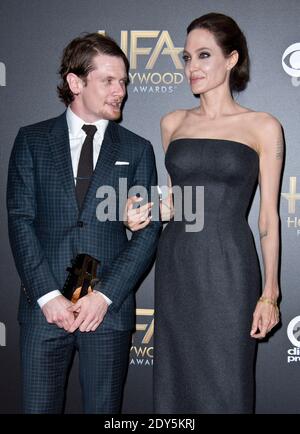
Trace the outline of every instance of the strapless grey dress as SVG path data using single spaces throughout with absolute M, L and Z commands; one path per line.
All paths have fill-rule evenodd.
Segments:
M 253 311 L 260 293 L 261 279 L 259 264 L 252 233 L 247 221 L 247 215 L 257 184 L 259 165 L 259 157 L 255 150 L 242 143 L 228 140 L 187 138 L 171 141 L 167 151 L 165 161 L 173 186 L 204 186 L 204 228 L 198 232 L 186 232 L 187 221 L 169 221 L 160 239 L 156 264 L 155 281 L 154 381 L 154 412 L 159 413 L 252 413 L 254 401 L 254 365 L 256 353 L 256 342 L 250 335 Z

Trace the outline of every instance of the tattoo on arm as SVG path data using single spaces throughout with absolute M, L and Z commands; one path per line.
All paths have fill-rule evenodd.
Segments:
M 260 232 L 260 239 L 261 239 L 267 236 L 268 234 L 268 232 L 266 231 L 262 231 L 264 232 Z
M 281 138 L 277 143 L 276 146 L 276 159 L 282 159 L 283 157 L 284 146 L 283 141 Z

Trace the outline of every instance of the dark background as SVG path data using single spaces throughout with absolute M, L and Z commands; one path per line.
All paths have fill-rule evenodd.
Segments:
M 0 204 L 1 260 L 0 321 L 6 328 L 6 346 L 0 346 L 0 413 L 15 413 L 20 411 L 20 385 L 17 312 L 19 281 L 14 265 L 8 241 L 5 196 L 8 158 L 19 127 L 58 115 L 65 109 L 56 97 L 57 72 L 62 51 L 69 41 L 83 32 L 104 30 L 121 43 L 121 31 L 126 31 L 129 47 L 133 31 L 158 31 L 158 37 L 138 39 L 138 47 L 151 47 L 149 55 L 137 56 L 137 67 L 130 72 L 157 74 L 151 77 L 157 82 L 167 72 L 166 80 L 172 80 L 173 74 L 183 74 L 182 68 L 176 67 L 170 56 L 160 53 L 152 69 L 144 69 L 164 30 L 168 32 L 174 47 L 183 47 L 186 26 L 196 17 L 208 12 L 217 11 L 230 15 L 236 20 L 247 36 L 252 63 L 251 81 L 246 91 L 237 97 L 240 103 L 258 111 L 268 111 L 280 120 L 285 130 L 287 150 L 282 193 L 289 193 L 291 178 L 299 182 L 300 82 L 290 77 L 282 68 L 282 55 L 289 46 L 300 41 L 299 26 L 300 0 L 250 0 L 246 2 L 235 0 L 86 0 L 10 0 L 0 2 L 0 60 L 2 64 L 0 82 Z M 268 341 L 259 345 L 257 365 L 257 413 L 300 413 L 300 378 L 299 361 L 287 362 L 287 351 L 294 348 L 287 335 L 288 323 L 300 314 L 299 287 L 299 250 L 300 236 L 297 232 L 300 212 L 297 196 L 295 213 L 288 210 L 288 198 L 282 196 L 280 211 L 282 224 L 282 252 L 281 282 L 283 297 L 281 305 L 282 326 Z M 135 77 L 128 89 L 129 97 L 125 107 L 123 124 L 137 133 L 151 140 L 155 149 L 160 184 L 166 183 L 163 152 L 160 144 L 159 121 L 162 115 L 177 108 L 191 107 L 199 103 L 190 93 L 185 82 L 176 85 L 160 83 L 156 85 L 141 83 Z M 127 413 L 151 413 L 153 345 L 151 330 L 153 315 L 153 270 L 138 291 L 138 308 L 148 310 L 138 312 L 137 321 L 139 330 L 134 338 L 123 409 Z M 75 361 L 68 390 L 67 412 L 81 412 L 79 384 L 77 378 L 77 361 Z M 257 193 L 249 218 L 260 255 L 257 225 L 259 198 Z M 150 337 L 144 336 L 149 331 Z

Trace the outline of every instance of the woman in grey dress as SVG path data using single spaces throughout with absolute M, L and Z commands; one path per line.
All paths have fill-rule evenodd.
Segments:
M 161 206 L 162 219 L 170 219 L 160 239 L 156 264 L 155 289 L 155 319 L 154 404 L 156 413 L 253 413 L 254 391 L 254 364 L 257 339 L 263 338 L 279 321 L 277 302 L 279 291 L 278 280 L 279 232 L 278 201 L 283 155 L 283 139 L 280 123 L 271 115 L 243 107 L 234 100 L 233 93 L 245 89 L 249 78 L 249 60 L 246 39 L 235 21 L 222 14 L 211 13 L 196 19 L 188 26 L 183 57 L 187 79 L 194 94 L 200 95 L 200 106 L 192 109 L 178 110 L 163 117 L 161 124 L 163 146 L 166 153 L 165 161 L 172 186 L 178 188 L 204 186 L 204 226 L 196 232 L 187 231 L 187 220 L 184 214 L 180 222 L 176 217 L 178 203 L 172 201 L 172 190 Z M 259 265 L 253 237 L 247 221 L 247 213 L 258 182 L 260 190 L 259 228 L 264 266 L 264 281 L 262 291 Z M 143 229 L 150 221 L 148 215 L 149 203 L 138 210 L 131 208 L 137 197 L 129 200 L 128 225 L 133 231 Z M 192 194 L 190 206 L 196 206 L 196 197 Z

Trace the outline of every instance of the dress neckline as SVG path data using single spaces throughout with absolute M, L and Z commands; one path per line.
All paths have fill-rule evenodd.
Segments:
M 259 154 L 258 153 L 255 149 L 248 145 L 242 142 L 237 141 L 228 139 L 211 138 L 207 138 L 203 137 L 204 138 L 192 137 L 182 137 L 180 138 L 176 138 L 170 141 L 168 148 L 169 148 L 170 144 L 173 142 L 185 140 L 195 140 L 214 141 L 218 141 L 223 142 L 237 144 L 235 145 L 242 146 L 243 148 L 247 148 L 251 153 L 251 151 L 255 153 L 257 157 L 258 158 L 259 158 Z

